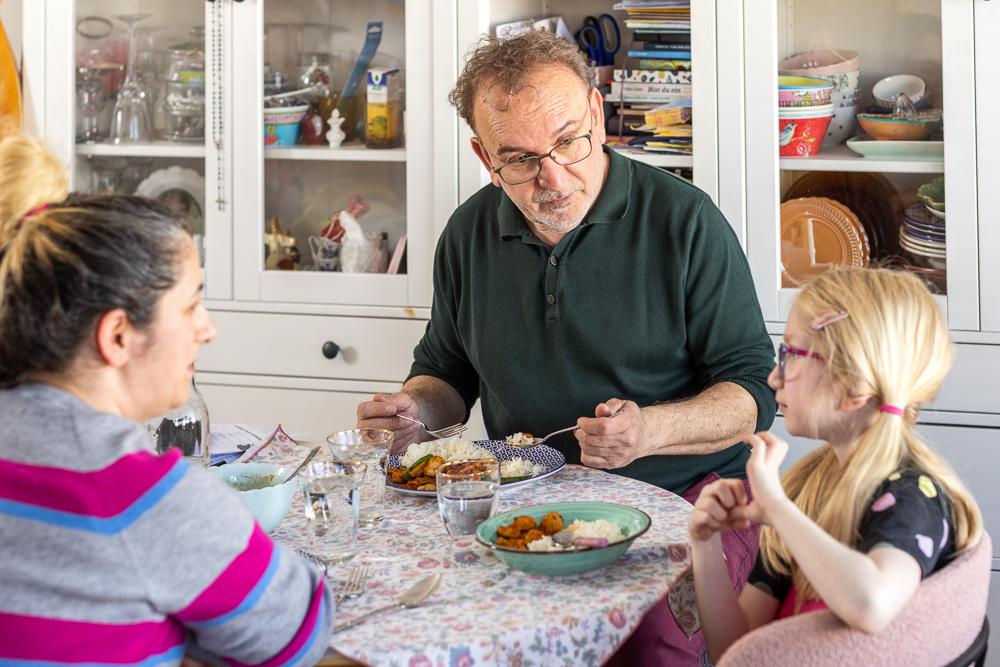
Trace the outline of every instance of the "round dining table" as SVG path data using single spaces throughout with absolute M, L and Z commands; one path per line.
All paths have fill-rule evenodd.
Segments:
M 338 626 L 367 611 L 388 605 L 421 578 L 436 572 L 442 574 L 440 586 L 421 606 L 378 615 L 333 635 L 329 657 L 332 664 L 415 667 L 485 665 L 601 665 L 630 636 L 652 605 L 665 598 L 681 626 L 696 632 L 697 616 L 694 600 L 686 524 L 691 505 L 679 496 L 649 484 L 578 465 L 568 465 L 553 476 L 501 493 L 499 512 L 534 504 L 568 501 L 602 501 L 637 507 L 651 516 L 651 526 L 620 559 L 600 569 L 578 575 L 543 576 L 512 570 L 472 536 L 455 539 L 447 535 L 434 498 L 407 497 L 387 488 L 383 508 L 384 519 L 372 527 L 358 530 L 358 553 L 350 562 L 327 569 L 327 578 L 334 588 L 346 581 L 353 567 L 367 564 L 370 575 L 364 594 L 341 602 L 335 615 Z M 271 536 L 280 543 L 308 552 L 302 501 L 298 492 L 291 511 Z

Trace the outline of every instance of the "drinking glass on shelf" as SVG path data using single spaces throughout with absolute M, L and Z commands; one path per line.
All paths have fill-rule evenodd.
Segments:
M 359 491 L 366 469 L 365 463 L 359 460 L 329 460 L 324 457 L 317 457 L 300 472 L 309 552 L 321 558 L 328 565 L 351 560 L 357 553 L 358 512 L 360 503 Z
M 150 14 L 135 13 L 131 14 L 116 15 L 115 18 L 125 23 L 128 29 L 128 61 L 125 79 L 119 92 L 112 116 L 111 139 L 114 144 L 145 142 L 152 141 L 152 132 L 148 96 L 137 70 L 136 24 L 150 16 Z
M 126 164 L 125 160 L 121 158 L 103 158 L 93 160 L 91 164 L 91 173 L 92 179 L 91 192 L 97 194 L 112 194 L 121 192 L 121 174 Z
M 392 431 L 381 429 L 353 429 L 330 434 L 326 438 L 332 460 L 342 460 L 356 458 L 366 463 L 366 472 L 360 490 L 359 526 L 370 527 L 383 520 L 383 510 L 382 506 L 386 483 L 386 466 L 394 435 Z
M 104 109 L 109 101 L 106 91 L 103 69 L 95 67 L 78 67 L 77 71 L 76 84 L 76 95 L 81 121 L 81 131 L 77 138 L 77 142 L 88 143 L 93 143 L 102 139 L 99 127 L 99 115 Z
M 480 523 L 494 514 L 498 505 L 500 481 L 500 473 L 499 462 L 495 459 L 474 459 L 441 464 L 436 473 L 436 489 L 439 512 L 447 532 L 454 538 L 473 534 Z

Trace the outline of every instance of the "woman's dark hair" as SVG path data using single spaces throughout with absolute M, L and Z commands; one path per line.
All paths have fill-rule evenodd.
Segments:
M 109 311 L 121 308 L 135 327 L 144 329 L 152 322 L 159 297 L 177 283 L 183 248 L 182 238 L 187 231 L 181 219 L 161 202 L 141 197 L 112 195 L 65 195 L 65 173 L 52 173 L 63 168 L 39 142 L 21 137 L 10 137 L 0 143 L 0 386 L 15 386 L 31 373 L 58 373 L 67 369 L 89 339 L 99 319 Z

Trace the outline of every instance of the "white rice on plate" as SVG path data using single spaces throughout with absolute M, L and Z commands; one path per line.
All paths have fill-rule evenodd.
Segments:
M 492 458 L 493 454 L 469 441 L 459 438 L 443 440 L 436 440 L 411 444 L 400 459 L 400 466 L 408 467 L 427 454 L 436 455 L 448 461 L 454 461 L 468 459 Z M 500 462 L 500 471 L 501 477 L 519 477 L 523 476 L 532 477 L 542 474 L 546 471 L 546 466 L 532 462 L 520 457 L 516 457 L 512 459 Z
M 597 519 L 592 521 L 575 520 L 566 528 L 578 536 L 583 537 L 606 538 L 609 545 L 626 539 L 618 525 L 603 519 Z M 545 552 L 570 550 L 572 547 L 564 547 L 555 543 L 550 536 L 546 535 L 527 544 L 528 550 Z

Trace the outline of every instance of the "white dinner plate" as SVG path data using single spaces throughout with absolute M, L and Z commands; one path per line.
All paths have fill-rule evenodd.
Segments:
M 526 449 L 518 449 L 508 445 L 502 440 L 473 441 L 474 444 L 490 452 L 500 461 L 504 461 L 519 457 L 533 463 L 545 465 L 546 469 L 543 473 L 527 479 L 503 485 L 502 489 L 510 489 L 533 483 L 553 475 L 564 467 L 566 463 L 565 456 L 559 451 L 546 445 L 540 445 Z M 387 481 L 386 487 L 402 495 L 421 497 L 436 497 L 436 491 L 420 490 L 411 489 L 399 486 Z M 388 467 L 400 467 L 401 452 L 389 456 Z

